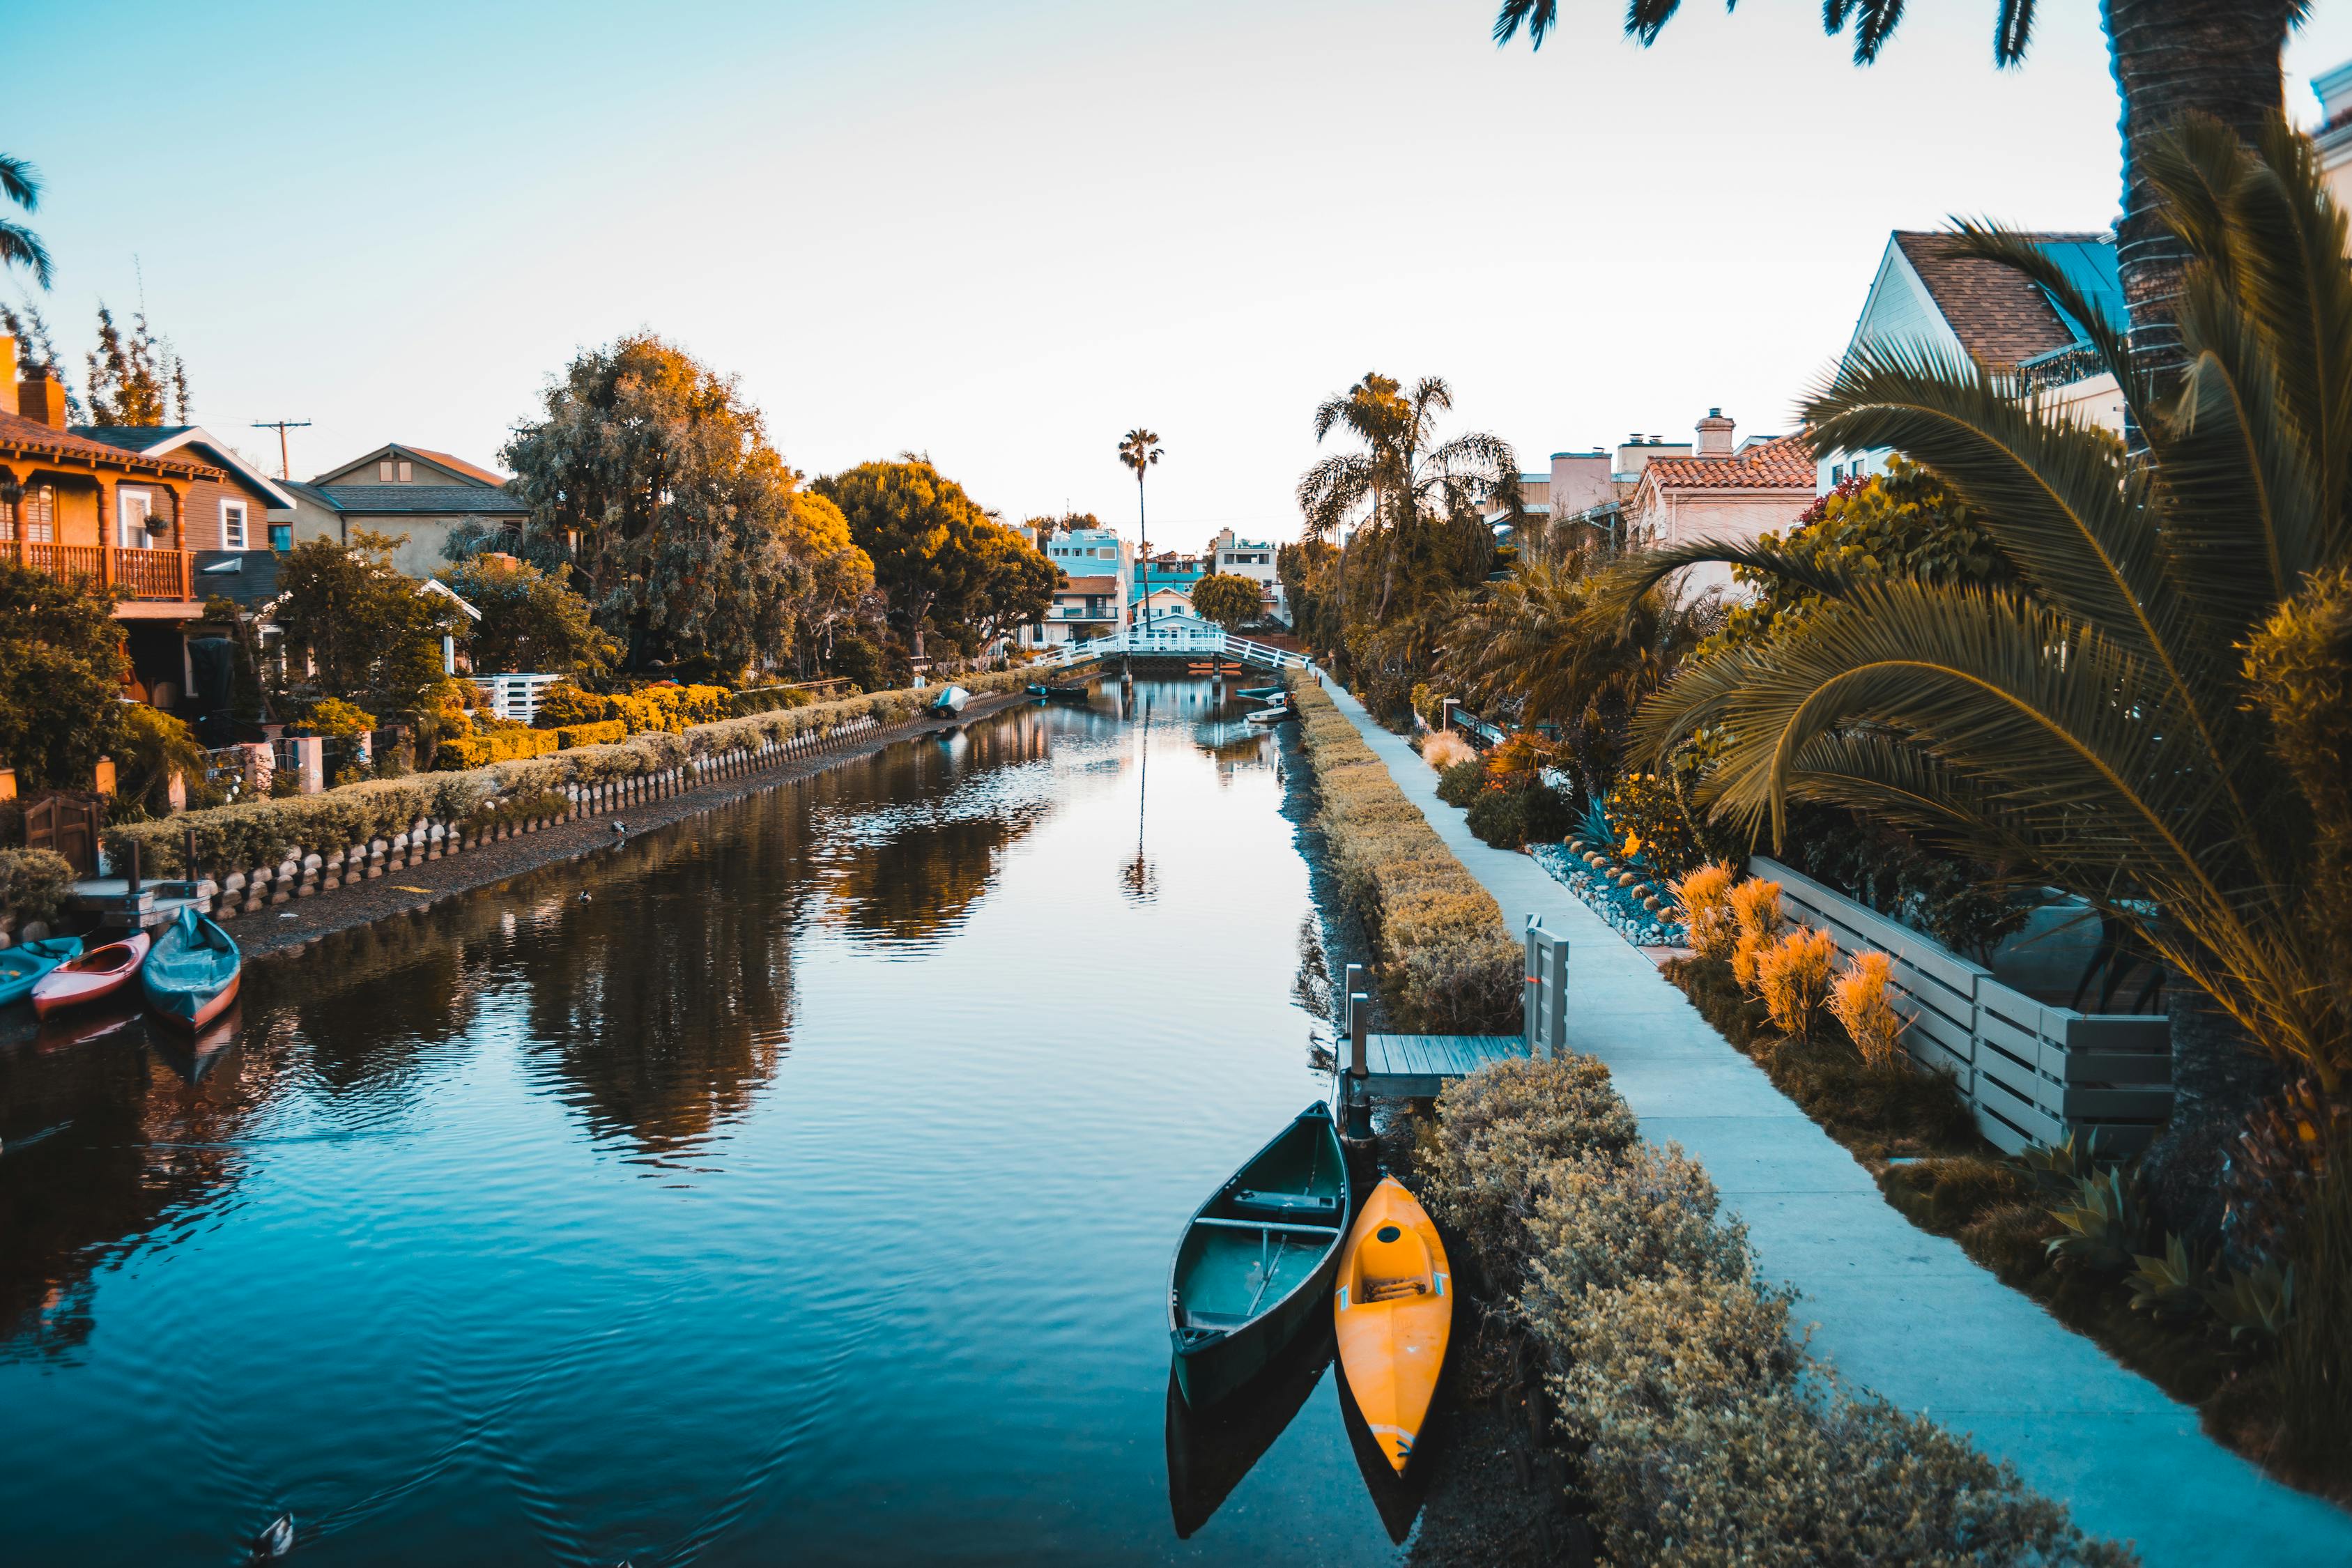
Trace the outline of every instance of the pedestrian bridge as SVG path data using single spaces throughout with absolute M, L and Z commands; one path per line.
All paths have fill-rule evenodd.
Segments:
M 1215 624 L 1188 616 L 1171 616 L 1163 620 L 1123 628 L 1108 636 L 1064 644 L 1035 662 L 1034 668 L 1066 668 L 1108 657 L 1222 658 L 1273 670 L 1308 667 L 1307 656 L 1240 637 Z

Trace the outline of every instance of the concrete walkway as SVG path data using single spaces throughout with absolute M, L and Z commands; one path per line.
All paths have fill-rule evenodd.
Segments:
M 2150 1568 L 2210 1568 L 2223 1563 L 2342 1565 L 2352 1562 L 2352 1515 L 2281 1485 L 2200 1434 L 2197 1415 L 1969 1260 L 1955 1242 L 1916 1229 L 1884 1201 L 1869 1173 L 1719 1036 L 1652 963 L 1528 856 L 1490 848 L 1468 833 L 1462 812 L 1437 801 L 1434 772 L 1336 684 L 1326 688 L 1448 847 L 1497 900 L 1514 933 L 1534 914 L 1570 943 L 1569 1043 L 1605 1062 L 1649 1140 L 1676 1142 L 1702 1162 L 1748 1228 L 1765 1275 L 1800 1289 L 1797 1321 L 1812 1324 L 1811 1350 L 1848 1381 L 1970 1436 L 2042 1492 L 2067 1504 L 2084 1531 L 2135 1543 Z

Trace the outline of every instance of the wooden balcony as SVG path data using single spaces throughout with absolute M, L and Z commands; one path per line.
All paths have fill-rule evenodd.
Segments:
M 182 550 L 18 542 L 0 547 L 14 552 L 25 564 L 62 580 L 86 579 L 117 592 L 125 599 L 137 603 L 193 602 L 191 552 Z

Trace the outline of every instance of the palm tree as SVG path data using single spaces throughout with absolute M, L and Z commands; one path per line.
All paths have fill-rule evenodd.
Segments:
M 2210 116 L 2252 142 L 2283 109 L 2282 50 L 2287 33 L 2308 15 L 2309 0 L 2102 0 L 2113 77 L 2122 98 L 2123 194 L 2117 250 L 2121 282 L 2132 321 L 2131 344 L 2137 361 L 2163 385 L 2185 361 L 2174 309 L 2188 253 L 2161 213 L 2162 196 L 2147 163 L 2150 144 L 2192 113 Z M 1822 0 L 1824 30 L 1834 37 L 1852 24 L 1855 63 L 1874 61 L 1903 16 L 1906 0 Z M 2036 0 L 1997 0 L 1993 55 L 2000 68 L 2022 61 L 2037 14 Z M 1502 0 L 1492 32 L 1498 46 L 1524 29 L 1537 48 L 1558 19 L 1559 0 Z M 1679 10 L 1680 0 L 1627 0 L 1625 32 L 1648 46 Z
M 1423 377 L 1408 393 L 1400 382 L 1374 372 L 1318 406 L 1314 420 L 1318 443 L 1340 428 L 1358 438 L 1361 450 L 1328 454 L 1300 478 L 1296 494 L 1310 538 L 1327 538 L 1357 520 L 1356 536 L 1381 552 L 1384 578 L 1372 619 L 1385 620 L 1395 593 L 1400 564 L 1418 553 L 1460 580 L 1483 574 L 1492 540 L 1475 511 L 1482 502 L 1498 500 L 1518 512 L 1517 454 L 1507 441 L 1490 434 L 1466 433 L 1441 442 L 1435 438 L 1436 418 L 1452 406 L 1450 386 L 1440 377 Z M 1343 622 L 1346 611 L 1343 547 L 1339 588 Z
M 26 226 L 0 217 L 0 267 L 15 265 L 30 268 L 42 289 L 49 289 L 53 277 L 51 260 L 37 235 Z M 29 214 L 37 209 L 42 184 L 36 166 L 22 158 L 0 154 L 0 195 Z
M 1602 799 L 1617 780 L 1634 712 L 1725 620 L 1720 598 L 1711 594 L 1693 598 L 1664 584 L 1643 592 L 1628 613 L 1598 589 L 1601 584 L 1585 573 L 1589 558 L 1580 551 L 1556 564 L 1522 562 L 1505 580 L 1459 613 L 1446 628 L 1439 669 L 1460 685 L 1463 697 L 1482 713 L 1515 708 L 1522 724 L 1556 723 L 1580 784 L 1591 799 Z
M 1118 447 L 1119 459 L 1135 472 L 1139 489 L 1139 528 L 1140 539 L 1139 555 L 1147 581 L 1149 570 L 1148 524 L 1145 519 L 1144 486 L 1147 468 L 1160 462 L 1163 454 L 1158 444 L 1160 437 L 1146 427 L 1132 428 L 1122 438 Z
M 2328 934 L 2312 915 L 2313 805 L 2272 755 L 2273 733 L 2242 651 L 2281 606 L 2352 554 L 2352 281 L 2345 265 L 2347 219 L 2325 190 L 2311 143 L 2274 120 L 2253 148 L 2220 122 L 2198 116 L 2143 147 L 2141 165 L 2188 259 L 2178 307 L 2184 365 L 2171 397 L 2031 243 L 1993 229 L 1963 228 L 1965 248 L 2040 283 L 2086 324 L 2148 445 L 2144 453 L 2022 395 L 2009 380 L 1934 349 L 1882 346 L 1856 353 L 1807 404 L 1818 448 L 1895 447 L 1924 466 L 1963 502 L 2016 569 L 2016 585 L 1856 578 L 1777 548 L 1690 546 L 1649 556 L 1621 587 L 1628 591 L 1699 559 L 1745 563 L 1818 590 L 1827 602 L 1788 630 L 1689 668 L 1642 712 L 1636 737 L 1653 755 L 1705 729 L 1725 740 L 1703 796 L 1720 816 L 1778 835 L 1790 800 L 1818 800 L 1869 814 L 1987 860 L 2029 863 L 2128 926 L 2234 1024 L 2236 1036 L 2176 1011 L 2174 1124 L 2153 1158 L 2182 1208 L 2209 1203 L 2221 1144 L 2262 1082 L 2242 1047 L 2249 1038 L 2336 1090 L 2352 1067 L 2352 996 L 2329 980 Z

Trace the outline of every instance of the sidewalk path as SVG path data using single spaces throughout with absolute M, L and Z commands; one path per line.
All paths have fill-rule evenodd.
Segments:
M 1796 1321 L 1814 1326 L 1810 1348 L 1850 1382 L 1969 1436 L 2042 1492 L 2065 1502 L 2084 1531 L 2136 1543 L 2149 1568 L 2208 1568 L 2223 1563 L 2342 1565 L 2352 1562 L 2352 1515 L 2276 1482 L 2201 1434 L 2197 1415 L 1969 1260 L 1956 1242 L 1916 1229 L 1885 1202 L 1869 1173 L 1714 1030 L 1651 963 L 1526 855 L 1491 848 L 1468 834 L 1462 812 L 1436 800 L 1434 772 L 1335 683 L 1326 688 L 1462 864 L 1496 898 L 1514 933 L 1534 914 L 1570 942 L 1569 1043 L 1605 1062 L 1649 1140 L 1675 1142 L 1702 1162 L 1747 1226 L 1765 1275 L 1800 1289 Z

